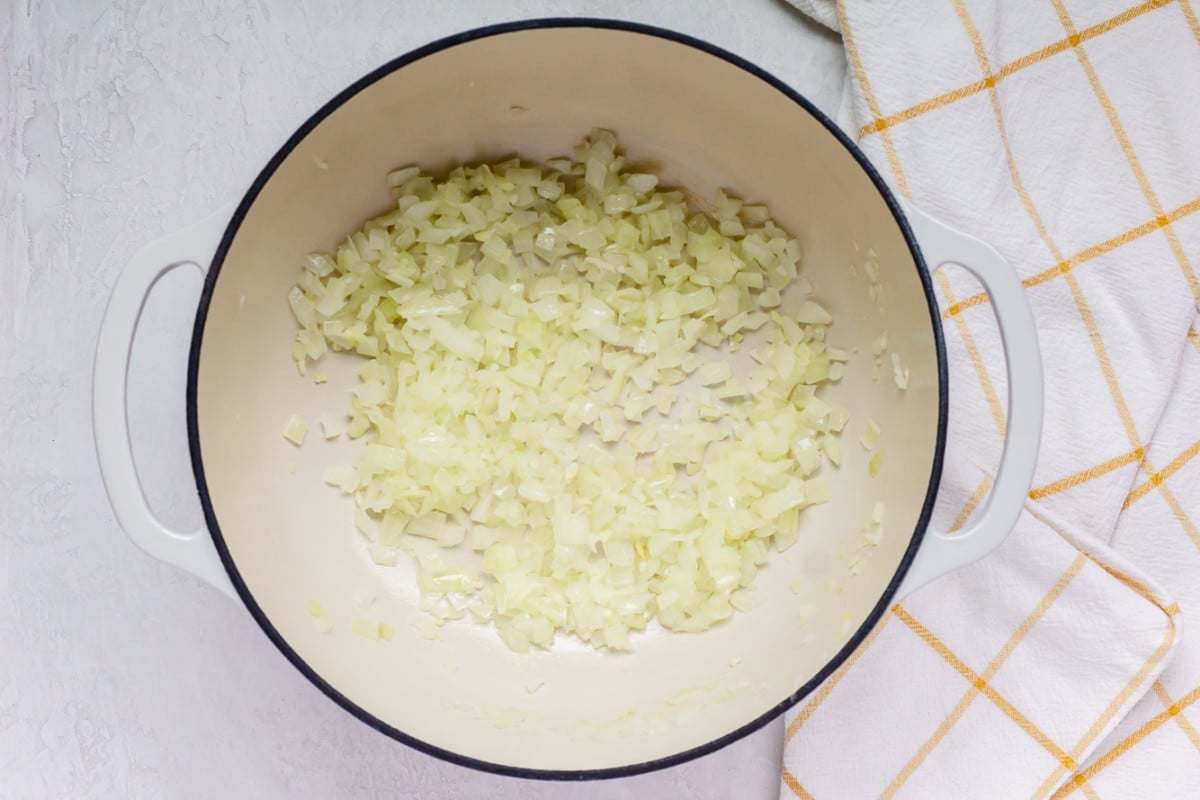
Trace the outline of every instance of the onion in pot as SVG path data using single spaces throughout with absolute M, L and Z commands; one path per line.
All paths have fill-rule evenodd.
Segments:
M 848 413 L 817 395 L 822 386 L 841 378 L 847 354 L 825 344 L 832 315 L 817 302 L 805 298 L 790 315 L 779 309 L 800 268 L 801 246 L 771 220 L 767 209 L 718 192 L 712 217 L 694 211 L 681 191 L 659 188 L 657 176 L 627 171 L 614 134 L 598 129 L 576 147 L 573 159 L 458 167 L 439 180 L 408 166 L 386 176 L 397 204 L 350 236 L 334 253 L 310 255 L 288 301 L 299 326 L 293 354 L 301 374 L 328 349 L 364 356 L 348 411 L 347 436 L 367 440 L 354 468 L 331 468 L 325 482 L 354 497 L 370 556 L 379 566 L 394 564 L 403 549 L 417 560 L 423 608 L 440 621 L 469 617 L 492 624 L 513 651 L 549 646 L 564 631 L 598 648 L 627 651 L 652 620 L 672 631 L 701 631 L 757 604 L 750 589 L 770 550 L 793 544 L 802 509 L 830 499 L 819 470 L 840 463 L 839 435 Z M 359 618 L 350 629 L 369 638 L 388 638 L 390 630 Z M 325 436 L 342 430 L 330 420 Z

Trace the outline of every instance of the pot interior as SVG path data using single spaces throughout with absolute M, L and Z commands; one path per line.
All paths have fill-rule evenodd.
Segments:
M 263 620 L 321 681 L 372 718 L 429 746 L 510 770 L 608 770 L 665 759 L 712 743 L 767 714 L 823 672 L 870 617 L 900 565 L 924 510 L 938 444 L 940 381 L 929 295 L 899 224 L 863 167 L 822 123 L 782 90 L 717 54 L 651 32 L 618 28 L 549 26 L 508 31 L 445 46 L 381 76 L 320 118 L 262 180 L 214 276 L 196 371 L 194 420 L 210 507 L 231 562 Z M 299 450 L 280 435 L 286 418 L 344 411 L 359 359 L 327 356 L 318 368 L 331 377 L 323 386 L 299 376 L 289 354 L 295 326 L 285 299 L 307 252 L 329 249 L 391 203 L 384 174 L 409 163 L 431 170 L 516 154 L 533 160 L 565 155 L 594 126 L 615 130 L 631 162 L 651 166 L 668 185 L 684 186 L 703 201 L 719 187 L 770 207 L 776 220 L 802 241 L 804 271 L 835 318 L 829 339 L 845 349 L 857 348 L 844 380 L 824 393 L 851 409 L 840 469 L 823 468 L 834 500 L 804 512 L 799 542 L 760 571 L 761 606 L 701 635 L 650 632 L 636 637 L 633 654 L 597 653 L 561 636 L 553 651 L 516 655 L 488 628 L 465 621 L 446 625 L 434 639 L 420 624 L 413 569 L 378 567 L 370 561 L 352 524 L 352 502 L 322 483 L 326 466 L 353 462 L 355 442 L 325 442 L 315 429 Z M 875 501 L 885 503 L 884 538 L 853 576 L 848 566 Z M 887 356 L 875 381 L 872 343 L 883 331 L 911 373 L 907 392 L 897 388 Z M 859 438 L 870 418 L 882 429 L 883 470 L 872 478 Z M 370 641 L 349 632 L 355 616 L 381 619 L 395 628 L 392 641 Z M 878 255 L 882 301 L 872 300 L 861 266 L 869 248 Z M 319 634 L 305 607 L 310 599 L 322 603 L 334 630 Z M 366 612 L 355 600 L 366 589 L 378 597 Z

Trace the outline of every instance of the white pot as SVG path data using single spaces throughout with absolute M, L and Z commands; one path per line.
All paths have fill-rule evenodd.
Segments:
M 1032 317 L 1015 274 L 990 247 L 945 227 L 894 197 L 861 153 L 827 118 L 777 79 L 713 46 L 662 30 L 596 20 L 547 20 L 496 26 L 443 40 L 385 65 L 341 93 L 306 122 L 269 163 L 239 204 L 144 249 L 121 275 L 107 311 L 97 351 L 94 394 L 96 440 L 106 487 L 122 527 L 148 553 L 191 572 L 243 603 L 273 642 L 321 690 L 371 726 L 412 746 L 467 765 L 516 775 L 570 779 L 631 774 L 680 762 L 744 736 L 805 697 L 845 660 L 897 597 L 994 549 L 1013 526 L 1032 476 L 1041 427 L 1041 368 Z M 411 571 L 373 566 L 353 530 L 349 502 L 321 483 L 324 466 L 348 461 L 354 445 L 291 447 L 280 435 L 285 418 L 345 408 L 338 386 L 353 384 L 353 358 L 332 366 L 326 387 L 298 378 L 289 354 L 295 326 L 284 298 L 306 253 L 329 248 L 391 201 L 382 176 L 397 166 L 415 163 L 429 169 L 515 154 L 536 160 L 561 154 L 596 125 L 614 129 L 634 160 L 651 163 L 664 179 L 708 198 L 720 186 L 770 206 L 776 219 L 803 242 L 805 270 L 836 318 L 830 337 L 860 351 L 833 393 L 853 414 L 841 469 L 828 471 L 834 500 L 804 513 L 799 544 L 773 559 L 757 580 L 766 604 L 704 634 L 647 634 L 630 654 L 612 655 L 569 645 L 518 658 L 489 629 L 466 622 L 446 626 L 433 641 L 409 624 L 418 600 Z M 184 535 L 167 529 L 150 514 L 135 473 L 127 431 L 125 374 L 135 326 L 146 294 L 161 273 L 188 261 L 208 270 L 192 342 L 187 405 L 193 464 L 208 529 Z M 1000 322 L 1008 360 L 1009 410 L 1005 454 L 989 501 L 972 527 L 953 537 L 927 530 L 944 453 L 947 407 L 946 359 L 929 272 L 949 261 L 967 267 L 984 283 Z M 854 578 L 838 555 L 853 552 L 875 500 L 886 504 L 885 538 Z M 871 344 L 884 329 L 912 375 L 907 391 L 872 377 Z M 392 621 L 393 641 L 369 641 L 348 632 L 363 586 L 379 595 L 370 616 Z M 884 470 L 872 479 L 856 434 L 869 417 L 883 429 Z M 847 268 L 876 252 L 886 313 Z M 317 633 L 305 605 L 319 600 L 335 624 L 332 634 Z

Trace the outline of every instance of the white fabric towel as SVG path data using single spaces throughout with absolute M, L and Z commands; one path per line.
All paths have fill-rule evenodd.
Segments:
M 803 798 L 1198 798 L 1200 792 L 1200 645 L 1183 627 L 1200 613 L 1200 326 L 1200 25 L 1198 0 L 918 0 L 792 0 L 800 9 L 842 33 L 851 70 L 841 119 L 898 192 L 943 220 L 996 246 L 1022 278 L 1036 316 L 1046 370 L 1046 434 L 1026 512 L 1008 542 L 993 555 L 920 591 L 894 608 L 851 661 L 788 717 L 781 792 Z M 947 267 L 936 274 L 951 362 L 951 413 L 948 461 L 934 526 L 953 529 L 968 520 L 985 494 L 1001 449 L 1006 393 L 1003 353 L 988 305 L 967 273 Z

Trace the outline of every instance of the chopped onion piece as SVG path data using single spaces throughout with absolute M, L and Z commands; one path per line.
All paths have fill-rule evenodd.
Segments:
M 822 449 L 830 463 L 837 468 L 841 463 L 841 446 L 840 441 L 836 438 L 825 434 L 822 438 Z
M 901 391 L 908 389 L 910 370 L 902 365 L 899 354 L 893 351 L 891 354 L 891 360 L 893 365 L 894 379 L 897 386 Z
M 297 447 L 302 446 L 305 440 L 308 429 L 307 423 L 303 419 L 296 415 L 292 415 L 286 422 L 283 433 L 284 438 Z
M 387 627 L 387 636 L 383 636 L 385 626 L 378 622 L 372 621 L 359 617 L 354 617 L 351 622 L 351 631 L 356 634 L 364 638 L 375 640 L 383 638 L 391 638 L 391 628 Z
M 325 483 L 341 490 L 346 493 L 353 493 L 358 487 L 358 479 L 357 474 L 354 469 L 347 467 L 337 465 L 326 468 L 323 478 Z
M 373 542 L 367 544 L 367 550 L 373 562 L 381 566 L 395 566 L 398 562 L 398 553 L 396 548 Z
M 345 430 L 345 426 L 339 418 L 331 414 L 322 414 L 319 419 L 323 434 L 325 439 L 334 439 L 341 435 Z
M 796 312 L 793 316 L 796 321 L 801 323 L 808 324 L 826 325 L 831 323 L 833 320 L 832 316 L 820 305 L 813 301 L 805 301 Z
M 710 362 L 699 368 L 697 372 L 697 376 L 701 385 L 708 386 L 713 386 L 724 382 L 732 377 L 732 371 L 730 365 L 727 361 L 718 361 L 716 362 Z
M 865 449 L 869 451 L 874 449 L 879 443 L 881 431 L 876 422 L 872 419 L 868 419 L 866 427 L 862 436 L 859 441 Z
M 874 341 L 872 344 L 872 351 L 874 355 L 878 356 L 888 349 L 888 333 L 885 329 Z

